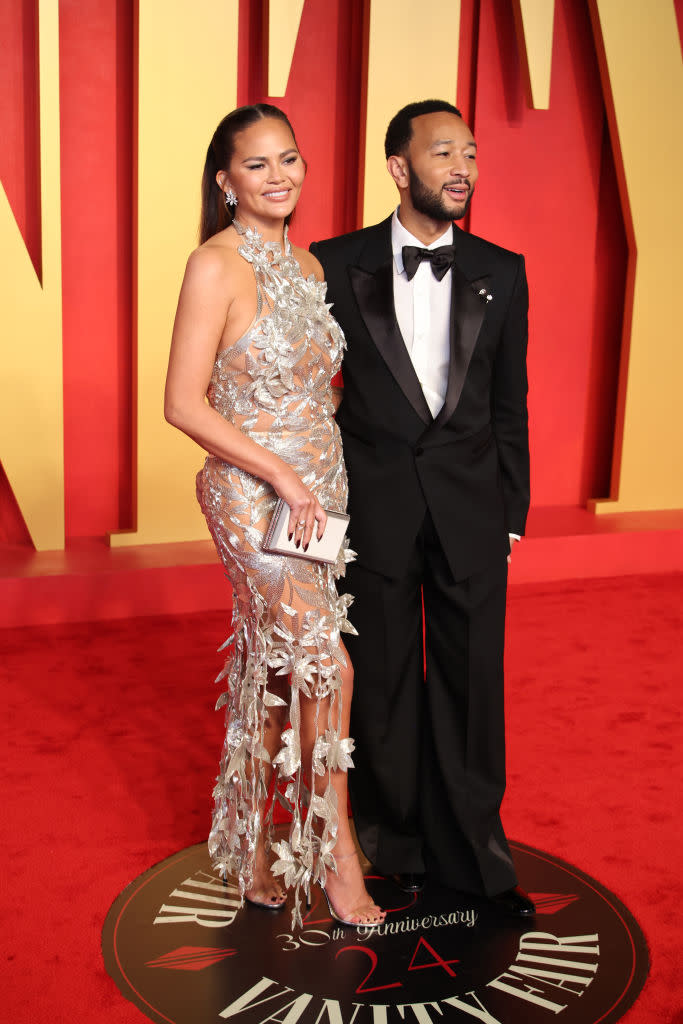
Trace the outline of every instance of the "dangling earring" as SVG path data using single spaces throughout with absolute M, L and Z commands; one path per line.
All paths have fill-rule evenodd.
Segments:
M 238 202 L 238 199 L 236 194 L 230 185 L 227 189 L 224 193 L 224 200 L 226 208 L 228 208 L 236 206 Z

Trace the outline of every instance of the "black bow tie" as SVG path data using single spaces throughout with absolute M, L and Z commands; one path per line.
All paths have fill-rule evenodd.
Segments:
M 412 279 L 416 272 L 420 263 L 424 260 L 429 261 L 435 278 L 440 282 L 454 263 L 455 246 L 451 244 L 432 249 L 428 249 L 412 246 L 403 246 L 402 255 L 404 267 L 408 280 Z

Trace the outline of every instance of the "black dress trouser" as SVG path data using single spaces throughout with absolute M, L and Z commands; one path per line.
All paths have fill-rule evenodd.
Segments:
M 464 891 L 490 896 L 516 885 L 516 877 L 499 813 L 505 785 L 503 666 L 507 563 L 496 564 L 462 581 L 454 581 L 431 518 L 428 512 L 402 578 L 389 579 L 354 563 L 348 566 L 343 588 L 355 596 L 349 617 L 360 635 L 344 637 L 355 671 L 351 731 L 357 745 L 349 781 L 355 826 L 365 855 L 384 873 L 426 871 L 442 884 Z

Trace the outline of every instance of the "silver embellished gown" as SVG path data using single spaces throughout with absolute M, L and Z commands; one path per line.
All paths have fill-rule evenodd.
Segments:
M 211 455 L 197 477 L 197 496 L 233 590 L 233 634 L 225 643 L 229 654 L 219 678 L 227 686 L 216 707 L 226 706 L 226 736 L 214 796 L 215 801 L 209 847 L 213 865 L 223 876 L 236 875 L 242 896 L 252 886 L 255 848 L 262 832 L 269 848 L 274 800 L 282 802 L 293 815 L 288 839 L 272 844 L 277 857 L 272 869 L 295 892 L 293 920 L 300 924 L 301 893 L 334 866 L 333 852 L 337 827 L 337 808 L 329 772 L 351 766 L 352 740 L 340 738 L 342 631 L 355 632 L 346 617 L 351 597 L 337 595 L 335 582 L 353 555 L 345 545 L 335 566 L 262 552 L 262 542 L 278 497 L 270 484 Z M 326 284 L 304 277 L 285 237 L 285 253 L 277 243 L 264 243 L 258 233 L 234 223 L 242 238 L 238 253 L 252 265 L 256 281 L 257 313 L 245 336 L 217 356 L 207 393 L 209 403 L 246 435 L 290 464 L 324 507 L 344 512 L 347 501 L 347 483 L 330 384 L 340 365 L 345 340 L 325 301 Z M 284 703 L 272 689 L 275 676 L 288 676 L 287 724 L 280 736 L 280 748 L 272 761 L 275 789 L 267 816 L 269 756 L 262 742 L 269 709 Z M 311 764 L 302 764 L 301 713 L 303 701 L 330 702 L 329 726 L 316 714 L 317 734 Z M 319 777 L 316 795 L 311 793 L 312 772 Z

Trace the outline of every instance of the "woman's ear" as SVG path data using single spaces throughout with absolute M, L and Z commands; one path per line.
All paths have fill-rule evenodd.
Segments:
M 219 170 L 216 175 L 216 181 L 221 190 L 225 192 L 228 187 L 229 189 L 228 175 L 227 171 L 223 170 Z

